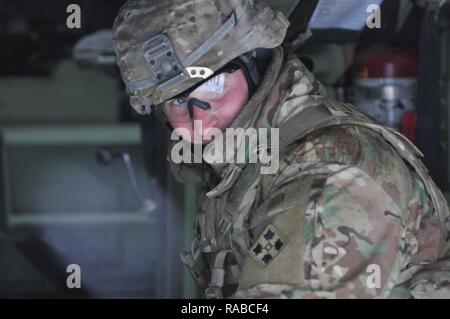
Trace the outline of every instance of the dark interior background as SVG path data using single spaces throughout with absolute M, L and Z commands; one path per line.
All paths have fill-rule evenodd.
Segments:
M 182 185 L 174 181 L 166 162 L 168 131 L 152 116 L 138 117 L 130 107 L 117 67 L 106 61 L 110 52 L 105 53 L 105 61 L 82 59 L 74 53 L 75 47 L 83 40 L 99 31 L 109 31 L 123 0 L 0 0 L 0 297 L 7 298 L 120 298 L 190 298 L 200 296 L 192 281 L 179 260 L 178 251 L 189 246 L 193 235 L 196 194 L 196 185 Z M 415 125 L 412 129 L 417 144 L 424 151 L 424 160 L 435 180 L 446 193 L 449 188 L 448 163 L 448 114 L 450 91 L 449 77 L 450 9 L 448 4 L 442 7 L 436 27 L 435 40 L 424 32 L 426 10 L 409 0 L 384 0 L 381 6 L 382 28 L 376 29 L 308 28 L 318 0 L 264 0 L 272 7 L 289 15 L 292 24 L 285 45 L 294 51 L 328 89 L 331 96 L 344 102 L 353 102 L 362 89 L 356 85 L 360 65 L 379 57 L 415 56 L 413 64 L 406 67 L 407 71 L 416 70 L 416 75 L 409 75 L 416 86 L 407 93 L 414 104 Z M 102 164 L 97 160 L 98 150 L 105 147 L 115 154 L 129 153 L 136 173 L 138 185 L 147 200 L 151 200 L 156 208 L 149 213 L 143 213 L 141 204 L 132 190 L 124 163 L 118 155 L 110 164 Z M 72 3 L 79 4 L 82 15 L 82 29 L 70 29 L 66 27 L 67 6 Z M 81 289 L 68 289 L 66 283 L 70 263 L 81 267 Z M 298 45 L 299 36 L 307 34 L 310 30 L 312 35 Z

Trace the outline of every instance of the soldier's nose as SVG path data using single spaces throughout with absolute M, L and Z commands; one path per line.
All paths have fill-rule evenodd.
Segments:
M 193 116 L 194 120 L 201 120 L 203 125 L 205 125 L 216 122 L 217 125 L 218 120 L 216 116 L 214 115 L 212 111 L 208 110 L 204 110 L 200 108 L 196 107 L 194 107 L 193 110 Z

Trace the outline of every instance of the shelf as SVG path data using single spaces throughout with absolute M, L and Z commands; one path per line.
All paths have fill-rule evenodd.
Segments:
M 138 145 L 141 141 L 141 133 L 138 125 L 82 125 L 60 126 L 6 127 L 0 130 L 4 145 L 61 145 L 65 146 L 76 145 L 97 145 L 99 144 L 120 145 L 124 144 L 129 145 Z
M 83 212 L 83 213 L 45 214 L 24 214 L 9 216 L 8 221 L 8 227 L 26 226 L 47 225 L 113 225 L 117 224 L 118 225 L 142 223 L 150 223 L 148 224 L 156 223 L 156 216 L 148 216 L 138 212 L 125 212 L 103 213 L 94 212 L 90 213 Z

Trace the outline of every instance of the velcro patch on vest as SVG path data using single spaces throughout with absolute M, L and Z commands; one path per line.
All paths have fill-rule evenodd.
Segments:
M 258 263 L 264 267 L 269 266 L 280 254 L 287 244 L 286 240 L 283 240 L 280 234 L 273 225 L 269 225 L 262 233 L 260 237 L 252 247 L 250 251 L 252 256 Z

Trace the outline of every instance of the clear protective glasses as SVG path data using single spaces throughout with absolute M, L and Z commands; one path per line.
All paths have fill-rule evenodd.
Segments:
M 192 88 L 159 105 L 155 106 L 153 110 L 155 115 L 163 122 L 176 123 L 189 123 L 193 121 L 194 117 L 194 106 L 204 111 L 210 110 L 214 111 L 218 109 L 224 104 L 219 102 L 228 94 L 230 86 L 231 74 L 238 70 L 240 66 L 234 63 L 230 63 L 220 69 L 207 79 L 197 84 Z

